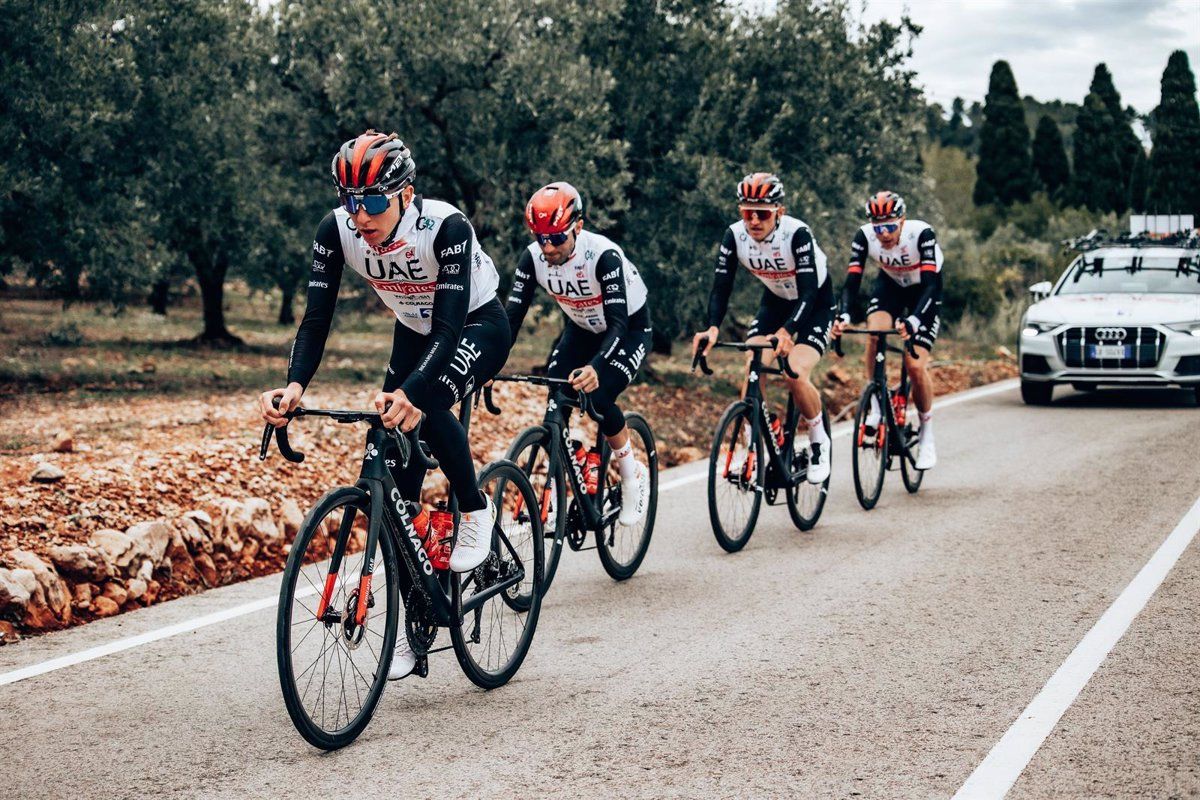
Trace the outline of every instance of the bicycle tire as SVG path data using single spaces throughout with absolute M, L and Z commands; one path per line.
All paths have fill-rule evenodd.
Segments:
M 637 437 L 634 446 L 635 457 L 645 460 L 650 483 L 649 498 L 644 516 L 635 525 L 640 527 L 640 533 L 634 537 L 621 537 L 622 542 L 632 541 L 637 542 L 627 559 L 618 556 L 617 539 L 619 529 L 634 526 L 622 526 L 615 518 L 608 528 L 597 532 L 597 552 L 603 567 L 609 576 L 617 581 L 627 580 L 635 574 L 644 559 L 652 537 L 656 515 L 658 492 L 658 462 L 655 441 L 649 423 L 639 414 L 630 411 L 625 414 L 626 426 L 631 438 Z M 614 484 L 619 487 L 619 477 L 615 465 L 607 466 L 605 498 L 612 496 Z
M 708 485 L 708 501 L 710 520 L 715 538 L 720 546 L 729 553 L 743 549 L 753 532 L 761 507 L 765 471 L 762 456 L 766 451 L 760 432 L 757 442 L 748 442 L 746 449 L 753 473 L 749 480 L 729 481 L 725 471 L 734 461 L 733 455 L 738 449 L 745 425 L 752 431 L 752 406 L 743 401 L 736 401 L 727 407 L 718 424 L 710 453 Z M 729 531 L 721 518 L 718 494 L 728 486 L 734 486 L 737 494 L 730 494 L 731 498 L 750 501 L 742 524 L 738 522 L 739 515 L 729 522 Z M 726 437 L 732 437 L 730 442 L 726 443 Z
M 865 387 L 861 395 L 855 417 L 855 426 L 852 432 L 851 439 L 853 463 L 852 467 L 856 496 L 863 510 L 871 510 L 876 505 L 881 494 L 883 482 L 887 467 L 886 442 L 886 435 L 888 421 L 887 410 L 881 406 L 880 411 L 881 417 L 878 428 L 884 438 L 884 447 L 865 448 L 859 440 L 864 428 L 864 422 L 870 408 L 871 398 L 877 394 L 878 386 L 872 382 Z M 877 467 L 862 468 L 859 461 L 865 452 L 875 452 L 878 462 Z
M 544 497 L 543 487 L 534 478 L 543 463 L 548 470 L 549 459 L 549 430 L 543 426 L 533 426 L 523 431 L 515 438 L 506 455 L 506 459 L 518 465 L 529 479 L 539 500 Z M 561 460 L 555 475 L 549 477 L 554 483 L 554 495 L 553 500 L 555 512 L 553 531 L 547 531 L 546 541 L 549 543 L 544 552 L 543 596 L 548 591 L 558 567 L 562 552 L 568 516 L 567 509 L 566 478 Z M 522 453 L 535 447 L 532 459 L 523 458 Z
M 786 498 L 789 514 L 795 526 L 802 531 L 811 530 L 816 524 L 820 517 L 828 495 L 828 491 L 832 476 L 832 469 L 829 475 L 820 485 L 809 483 L 805 477 L 786 491 Z M 828 413 L 822 413 L 823 423 L 829 443 L 826 447 L 826 458 L 832 459 L 832 443 L 829 417 Z M 791 432 L 794 452 L 794 439 L 799 420 L 799 413 L 794 407 L 794 402 L 789 396 L 788 418 L 795 418 L 796 425 Z M 799 455 L 793 455 L 793 459 L 802 458 L 807 459 L 807 452 Z M 802 508 L 812 508 L 807 515 Z M 811 501 L 811 504 L 801 502 L 802 498 Z M 792 467 L 795 469 L 795 459 Z

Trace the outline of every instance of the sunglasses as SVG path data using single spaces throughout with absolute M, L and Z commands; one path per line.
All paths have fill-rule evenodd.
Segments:
M 739 210 L 744 221 L 749 222 L 755 219 L 762 221 L 766 221 L 776 214 L 776 209 L 750 209 L 744 208 Z
M 346 193 L 338 193 L 343 208 L 350 214 L 354 216 L 360 208 L 365 210 L 370 215 L 374 216 L 382 213 L 388 209 L 391 199 L 398 195 L 370 194 L 357 195 Z
M 544 245 L 548 244 L 556 247 L 564 244 L 568 239 L 570 235 L 570 231 L 548 234 L 535 234 L 538 245 Z
M 876 224 L 872 226 L 875 233 L 878 234 L 891 234 L 896 232 L 900 227 L 900 223 L 889 223 L 887 224 Z

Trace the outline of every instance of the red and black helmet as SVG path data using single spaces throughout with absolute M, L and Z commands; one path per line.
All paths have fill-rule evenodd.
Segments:
M 875 222 L 903 217 L 906 211 L 905 201 L 902 197 L 892 191 L 879 191 L 867 200 L 865 208 L 869 221 Z
M 411 183 L 415 176 L 416 168 L 410 151 L 395 133 L 385 134 L 370 129 L 359 136 L 344 143 L 333 159 L 331 166 L 332 177 L 339 191 L 357 194 L 368 192 L 390 194 L 400 190 Z
M 528 202 L 525 212 L 525 222 L 530 231 L 536 235 L 546 235 L 565 232 L 578 220 L 583 219 L 584 209 L 583 201 L 579 193 L 571 184 L 559 181 L 548 184 L 535 192 Z
M 774 173 L 756 172 L 745 176 L 739 183 L 737 187 L 737 198 L 739 203 L 746 204 L 762 204 L 775 205 L 780 204 L 785 196 L 785 192 L 781 180 Z

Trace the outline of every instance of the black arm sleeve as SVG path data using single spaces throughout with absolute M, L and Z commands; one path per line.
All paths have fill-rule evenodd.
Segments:
M 846 279 L 843 289 L 839 310 L 839 314 L 846 314 L 852 317 L 858 316 L 858 294 L 861 286 L 868 250 L 868 243 L 865 235 L 860 228 L 856 233 L 851 246 L 851 255 L 849 260 Z
M 937 263 L 937 253 L 936 234 L 932 228 L 927 228 L 918 236 L 918 248 L 921 260 L 920 270 L 922 291 L 912 313 L 919 319 L 922 328 L 930 328 L 937 313 L 942 294 L 943 286 L 942 274 Z
M 307 292 L 306 309 L 294 341 L 289 359 L 287 383 L 295 382 L 306 388 L 318 369 L 331 325 L 345 262 L 335 214 L 331 210 L 318 225 L 313 244 L 313 258 Z
M 432 308 L 431 331 L 426 339 L 427 343 L 416 367 L 404 381 L 401 388 L 412 403 L 425 410 L 433 383 L 449 364 L 458 345 L 469 309 L 471 266 L 473 262 L 472 230 L 465 216 L 458 212 L 444 220 L 433 241 L 433 251 L 437 253 L 438 275 Z
M 530 307 L 536 286 L 535 269 L 531 252 L 526 248 L 519 259 L 510 292 L 505 309 L 509 324 L 512 344 L 515 343 L 523 321 Z
M 735 253 L 736 245 L 734 234 L 731 229 L 727 229 L 720 245 L 716 261 L 714 282 L 710 294 L 708 309 L 708 321 L 710 327 L 720 327 L 727 312 L 738 266 Z
M 591 366 L 598 371 L 605 362 L 615 351 L 628 329 L 628 308 L 622 258 L 616 250 L 608 250 L 601 255 L 597 263 L 596 271 L 599 276 L 606 327 L 605 335 L 598 351 L 591 361 Z
M 809 229 L 800 226 L 794 233 L 791 242 L 792 253 L 795 264 L 795 277 L 798 295 L 795 308 L 784 326 L 787 331 L 794 336 L 803 328 L 805 323 L 817 306 L 820 284 L 818 280 L 816 261 L 816 243 Z

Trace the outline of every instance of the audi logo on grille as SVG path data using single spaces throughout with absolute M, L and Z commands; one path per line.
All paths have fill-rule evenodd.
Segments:
M 1095 333 L 1097 340 L 1106 341 L 1123 341 L 1127 335 L 1127 331 L 1123 328 L 1110 327 L 1108 328 L 1096 328 Z

